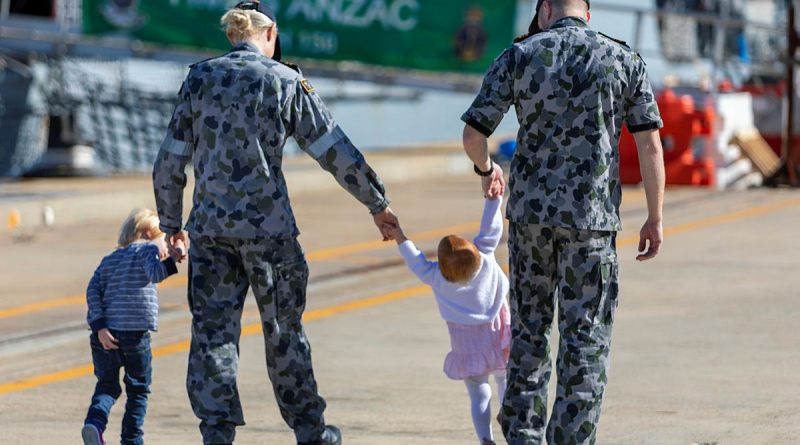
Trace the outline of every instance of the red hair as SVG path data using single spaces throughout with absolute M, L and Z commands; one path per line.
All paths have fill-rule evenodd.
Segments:
M 476 247 L 473 243 L 457 235 L 449 235 L 441 239 L 438 248 L 438 255 L 439 267 L 442 274 L 447 281 L 455 283 L 460 283 L 468 281 L 475 273 L 478 269 L 480 265 L 480 256 Z

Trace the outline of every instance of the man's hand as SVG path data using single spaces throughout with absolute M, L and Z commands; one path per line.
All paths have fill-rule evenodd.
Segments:
M 505 191 L 506 183 L 504 178 L 503 171 L 500 166 L 495 163 L 492 163 L 492 174 L 489 176 L 481 178 L 483 191 L 486 198 L 493 200 L 503 195 Z
M 463 144 L 465 152 L 469 158 L 481 172 L 492 170 L 492 174 L 486 177 L 482 177 L 482 186 L 485 198 L 496 199 L 504 194 L 506 184 L 503 175 L 503 171 L 499 166 L 492 162 L 489 155 L 487 137 L 483 134 L 467 124 L 464 128 L 463 133 Z
M 117 346 L 118 341 L 110 332 L 107 328 L 103 328 L 98 331 L 98 339 L 105 350 L 114 350 L 119 349 L 118 344 Z
M 663 232 L 661 220 L 652 219 L 648 219 L 640 230 L 640 238 L 638 250 L 641 253 L 635 258 L 639 261 L 646 261 L 658 256 L 663 239 Z
M 648 210 L 648 219 L 642 228 L 640 234 L 639 252 L 646 252 L 637 256 L 637 261 L 644 261 L 654 258 L 659 252 L 663 237 L 662 226 L 662 219 L 665 179 L 663 152 L 660 136 L 658 130 L 651 130 L 634 133 L 634 138 L 638 149 L 640 169 L 643 180 Z
M 388 206 L 385 209 L 377 213 L 373 214 L 373 219 L 375 224 L 381 233 L 384 241 L 388 241 L 393 239 L 386 227 L 399 227 L 399 222 L 396 216 Z
M 179 263 L 186 259 L 189 246 L 189 239 L 187 231 L 182 231 L 166 237 L 166 239 L 169 255 L 173 257 Z

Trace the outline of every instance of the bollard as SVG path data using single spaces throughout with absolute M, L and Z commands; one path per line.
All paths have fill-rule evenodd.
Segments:
M 55 214 L 53 208 L 49 206 L 44 206 L 42 209 L 42 224 L 44 228 L 50 228 L 54 225 L 55 219 Z
M 8 223 L 9 231 L 14 232 L 18 228 L 21 223 L 21 217 L 19 211 L 13 208 L 9 213 L 8 218 Z

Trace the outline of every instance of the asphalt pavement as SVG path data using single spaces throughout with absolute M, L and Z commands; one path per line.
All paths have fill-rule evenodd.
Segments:
M 800 195 L 796 191 L 764 189 L 734 192 L 699 189 L 668 189 L 665 216 L 666 237 L 662 255 L 650 263 L 635 262 L 637 232 L 647 213 L 642 190 L 626 188 L 622 212 L 624 229 L 619 238 L 621 281 L 620 304 L 612 346 L 612 366 L 598 438 L 599 445 L 796 444 L 800 435 L 799 341 L 800 287 L 797 223 L 800 218 Z M 345 444 L 429 445 L 475 443 L 464 384 L 446 379 L 440 368 L 450 344 L 430 293 L 404 266 L 393 243 L 382 243 L 367 211 L 310 163 L 300 164 L 287 177 L 311 270 L 306 323 L 319 385 L 329 404 L 325 418 L 343 429 Z M 84 287 L 101 258 L 113 248 L 119 226 L 131 207 L 152 206 L 149 178 L 136 176 L 77 180 L 49 180 L 0 185 L 0 212 L 5 216 L 11 208 L 22 208 L 25 216 L 16 241 L 6 228 L 0 235 L 0 433 L 3 444 L 76 444 L 94 384 L 85 319 Z M 386 154 L 374 163 L 379 174 L 401 164 L 411 166 L 387 180 L 387 188 L 406 233 L 431 254 L 441 236 L 452 233 L 475 234 L 483 205 L 478 180 L 451 150 L 422 155 Z M 184 264 L 179 274 L 160 286 L 160 331 L 153 334 L 154 378 L 145 429 L 148 445 L 178 445 L 202 443 L 184 388 L 190 320 L 186 305 Z M 267 375 L 255 304 L 249 297 L 244 317 L 239 380 L 247 425 L 239 429 L 238 444 L 291 444 L 293 436 L 278 414 Z M 106 438 L 116 444 L 124 404 L 116 404 Z M 42 228 L 36 217 L 45 204 L 55 209 L 56 225 Z M 502 264 L 508 260 L 505 245 L 496 253 Z

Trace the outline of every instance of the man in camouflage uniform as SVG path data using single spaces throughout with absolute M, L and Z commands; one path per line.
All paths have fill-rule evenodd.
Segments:
M 383 184 L 335 121 L 313 88 L 297 69 L 277 62 L 279 47 L 265 49 L 249 41 L 237 42 L 228 54 L 193 65 L 181 88 L 178 103 L 153 170 L 154 190 L 162 228 L 172 242 L 182 237 L 182 194 L 187 180 L 184 167 L 192 160 L 196 180 L 191 214 L 185 229 L 192 235 L 189 253 L 189 303 L 193 317 L 187 388 L 193 410 L 201 421 L 200 428 L 205 444 L 233 444 L 236 426 L 245 425 L 236 383 L 242 308 L 249 287 L 253 290 L 261 316 L 268 372 L 281 413 L 301 444 L 341 444 L 340 432 L 334 427 L 325 425 L 323 413 L 327 403 L 318 393 L 312 367 L 310 346 L 300 321 L 305 307 L 308 267 L 297 237 L 299 233 L 291 208 L 282 167 L 282 150 L 290 136 L 349 192 L 370 210 L 378 227 L 397 222 L 388 206 Z M 253 2 L 237 5 L 240 9 L 257 10 L 274 19 L 274 14 L 261 4 Z M 277 32 L 273 26 L 266 33 L 268 44 L 274 45 Z
M 623 123 L 636 136 L 650 216 L 641 231 L 639 260 L 651 259 L 658 253 L 662 238 L 661 222 L 664 180 L 662 153 L 658 131 L 662 123 L 642 59 L 626 45 L 589 29 L 589 2 L 584 0 L 540 0 L 537 21 L 542 31 L 519 40 L 496 59 L 486 75 L 481 91 L 465 115 L 464 144 L 488 195 L 503 194 L 505 187 L 501 169 L 490 162 L 486 141 L 513 103 L 520 126 L 517 150 L 510 167 L 508 204 L 512 327 L 513 339 L 508 370 L 508 386 L 499 418 L 509 445 L 548 443 L 552 445 L 594 444 L 603 394 L 607 379 L 610 341 L 618 293 L 616 234 L 620 229 L 619 208 L 621 200 L 618 145 Z M 557 392 L 551 418 L 547 421 L 547 386 L 551 371 L 549 340 L 557 300 L 559 339 L 557 366 Z

